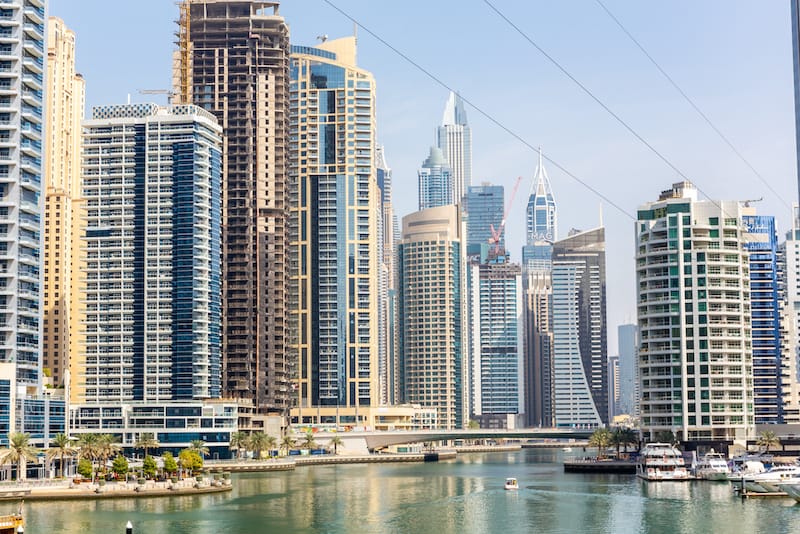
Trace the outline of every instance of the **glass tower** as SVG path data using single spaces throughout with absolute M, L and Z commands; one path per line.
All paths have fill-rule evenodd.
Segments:
M 504 186 L 492 185 L 487 183 L 479 186 L 471 186 L 467 188 L 467 192 L 464 198 L 464 209 L 467 220 L 467 244 L 468 250 L 472 249 L 473 245 L 487 245 L 492 237 L 491 229 L 500 230 L 504 213 Z M 499 247 L 505 251 L 505 231 L 500 237 Z
M 292 46 L 291 65 L 290 164 L 291 254 L 291 312 L 299 333 L 296 345 L 298 358 L 299 409 L 328 405 L 354 408 L 379 404 L 379 352 L 385 349 L 385 338 L 379 328 L 381 316 L 378 297 L 382 279 L 383 251 L 381 196 L 376 173 L 375 82 L 371 73 L 356 66 L 356 37 L 328 40 L 314 47 Z M 384 171 L 383 186 L 390 186 Z
M 454 203 L 453 188 L 453 179 L 452 172 L 440 149 L 431 146 L 429 155 L 424 161 L 418 172 L 419 210 L 448 205 Z
M 468 124 L 466 112 L 463 101 L 457 93 L 451 92 L 446 105 L 441 124 L 437 130 L 437 146 L 442 152 L 452 172 L 452 202 L 461 204 L 468 188 L 472 183 L 472 145 L 471 130 Z
M 549 178 L 543 165 L 542 153 L 540 149 L 538 166 L 535 171 L 531 194 L 526 208 L 526 244 L 523 248 L 523 264 L 526 269 L 549 270 L 554 242 L 557 238 L 557 227 L 556 206 Z
M 42 189 L 43 99 L 45 60 L 45 2 L 38 0 L 23 0 L 0 5 L 0 362 L 16 362 L 17 386 L 37 391 L 41 383 L 43 248 L 43 200 Z
M 73 389 L 76 402 L 200 400 L 221 397 L 220 323 L 221 131 L 213 115 L 195 105 L 178 105 L 163 109 L 153 103 L 95 107 L 91 119 L 84 122 L 83 165 L 83 196 L 85 203 L 85 224 L 82 234 L 83 252 L 85 348 L 72 363 Z

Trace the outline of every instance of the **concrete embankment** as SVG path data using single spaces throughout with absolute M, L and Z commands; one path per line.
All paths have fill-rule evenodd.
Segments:
M 387 463 L 426 462 L 453 459 L 457 456 L 457 450 L 442 450 L 422 453 L 393 454 L 345 455 L 321 455 L 293 456 L 289 459 L 259 461 L 223 462 L 208 462 L 206 466 L 212 469 L 220 468 L 232 472 L 252 472 L 283 471 L 292 470 L 299 466 L 338 464 Z
M 636 474 L 636 464 L 630 461 L 610 460 L 596 460 L 568 459 L 564 461 L 564 473 L 601 473 L 624 474 Z
M 232 490 L 230 480 L 200 482 L 196 482 L 192 479 L 187 479 L 174 484 L 170 482 L 149 482 L 145 484 L 125 483 L 117 483 L 113 482 L 102 485 L 94 483 L 35 486 L 28 487 L 23 483 L 13 488 L 0 488 L 0 501 L 18 501 L 22 499 L 27 501 L 60 500 L 104 499 L 127 498 L 139 498 L 173 496 L 187 496 L 227 492 Z

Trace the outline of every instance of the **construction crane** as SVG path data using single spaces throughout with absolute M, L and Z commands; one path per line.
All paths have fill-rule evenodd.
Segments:
M 175 96 L 175 92 L 171 90 L 167 89 L 141 89 L 137 91 L 141 94 L 158 95 L 167 95 L 167 101 L 168 105 L 172 105 L 173 97 Z
M 495 255 L 499 255 L 501 238 L 504 228 L 506 224 L 506 220 L 512 205 L 523 176 L 519 176 L 516 181 L 513 188 L 503 215 L 501 223 L 498 229 L 495 229 L 493 225 L 490 225 L 491 237 L 489 240 L 489 244 L 494 246 L 494 251 Z
M 759 197 L 761 198 L 754 199 L 750 199 L 742 201 L 744 207 L 750 207 L 750 204 L 763 201 L 763 197 Z

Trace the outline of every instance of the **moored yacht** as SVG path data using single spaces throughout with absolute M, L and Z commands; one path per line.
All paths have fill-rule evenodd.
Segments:
M 649 443 L 641 450 L 637 467 L 637 476 L 649 481 L 684 481 L 690 479 L 689 473 L 685 466 L 685 462 L 680 451 L 669 443 Z
M 800 483 L 800 466 L 796 465 L 780 465 L 762 473 L 753 475 L 752 478 L 745 478 L 744 485 L 747 491 L 755 493 L 776 493 L 782 491 L 779 486 Z
M 722 453 L 715 452 L 713 449 L 704 455 L 697 463 L 695 470 L 696 477 L 701 479 L 715 481 L 727 481 L 730 473 L 731 472 L 725 457 Z

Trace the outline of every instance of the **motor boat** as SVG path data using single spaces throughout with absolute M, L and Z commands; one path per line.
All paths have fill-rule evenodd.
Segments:
M 649 481 L 685 481 L 691 479 L 685 464 L 684 458 L 679 450 L 670 444 L 666 443 L 649 443 L 641 450 L 637 467 L 637 476 Z
M 712 449 L 701 458 L 697 463 L 695 469 L 695 476 L 701 479 L 713 481 L 727 481 L 731 471 L 726 460 L 725 456 L 721 453 L 716 452 Z
M 504 489 L 507 490 L 515 490 L 519 489 L 519 487 L 518 482 L 516 478 L 508 478 L 505 480 Z

